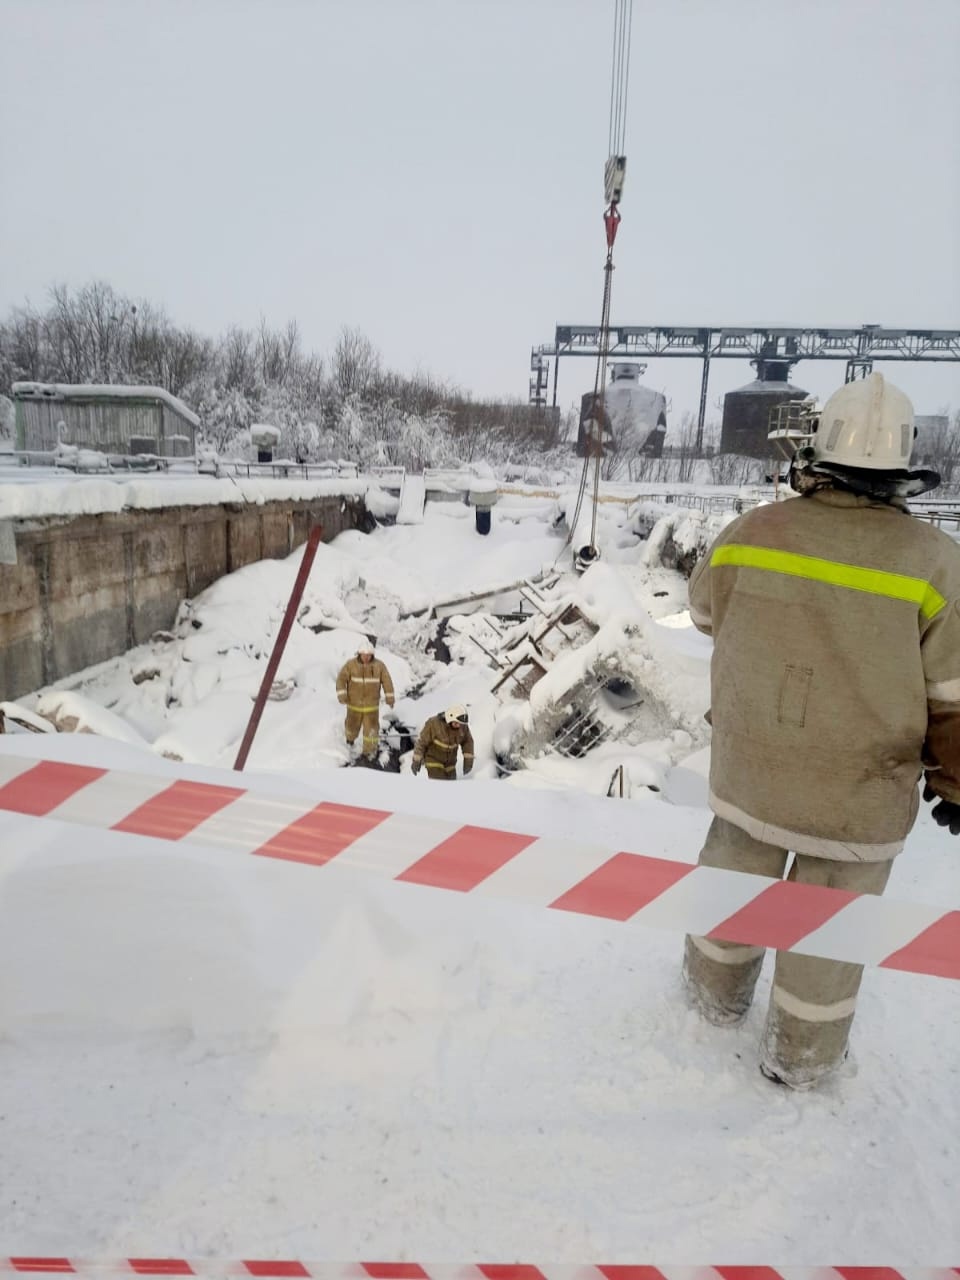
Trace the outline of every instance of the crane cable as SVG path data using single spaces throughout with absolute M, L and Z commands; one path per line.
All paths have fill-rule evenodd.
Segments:
M 629 83 L 629 72 L 632 26 L 632 0 L 615 0 L 615 11 L 609 127 L 608 132 L 608 156 L 623 155 L 625 150 L 626 113 Z
M 593 496 L 590 549 L 596 559 L 596 540 L 599 500 L 599 487 L 603 449 L 603 435 L 606 362 L 609 357 L 610 335 L 610 315 L 613 263 L 613 248 L 621 217 L 619 209 L 626 159 L 624 154 L 629 83 L 633 0 L 615 0 L 614 26 L 608 134 L 608 157 L 605 168 L 605 199 L 608 203 L 603 215 L 607 248 L 604 270 L 604 283 L 597 365 L 590 418 L 590 429 L 573 520 L 570 524 L 567 542 L 572 541 L 584 501 L 591 462 L 594 463 Z
M 591 452 L 594 456 L 593 504 L 590 547 L 595 551 L 599 502 L 599 488 L 603 450 L 603 426 L 607 418 L 604 404 L 605 396 L 605 373 L 610 341 L 610 311 L 613 264 L 612 258 L 613 244 L 621 216 L 612 202 L 605 216 L 608 249 L 604 269 L 604 284 L 598 357 L 595 380 L 593 417 L 594 429 Z

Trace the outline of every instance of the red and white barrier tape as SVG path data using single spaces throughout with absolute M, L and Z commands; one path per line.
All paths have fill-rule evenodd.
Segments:
M 255 793 L 242 788 L 61 763 L 0 756 L 0 810 L 150 837 L 218 847 L 321 867 L 330 862 L 402 882 L 477 894 L 656 928 L 688 932 L 715 939 L 955 979 L 960 978 L 960 910 L 908 903 L 667 860 L 606 848 L 327 802 L 319 803 Z
M 330 1263 L 293 1260 L 258 1260 L 228 1261 L 170 1258 L 134 1258 L 111 1261 L 88 1261 L 57 1257 L 0 1257 L 0 1271 L 23 1273 L 142 1276 L 255 1277 L 267 1280 L 451 1280 L 957 1280 L 960 1268 L 912 1267 L 905 1269 L 872 1266 L 832 1267 L 704 1266 L 697 1267 L 637 1265 L 515 1264 L 422 1264 L 403 1262 Z
M 187 1276 L 253 1276 L 273 1280 L 467 1280 L 958 1280 L 959 1267 L 774 1267 L 663 1267 L 625 1264 L 606 1266 L 600 1265 L 509 1263 L 332 1262 L 303 1262 L 298 1259 L 226 1262 L 203 1258 L 124 1258 L 114 1261 L 84 1261 L 74 1258 L 20 1258 L 0 1258 L 0 1271 L 29 1272 L 60 1275 Z

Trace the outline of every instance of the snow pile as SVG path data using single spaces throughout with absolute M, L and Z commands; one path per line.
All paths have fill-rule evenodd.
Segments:
M 37 701 L 36 712 L 50 722 L 59 733 L 90 733 L 134 745 L 145 746 L 145 740 L 122 718 L 89 698 L 74 692 L 55 690 L 41 696 Z
M 55 465 L 81 472 L 109 471 L 109 463 L 105 454 L 99 451 L 82 448 L 72 445 L 66 444 L 61 441 L 54 452 Z
M 219 468 L 219 456 L 216 449 L 209 445 L 199 444 L 196 449 L 197 469 L 198 475 L 206 475 L 217 476 Z
M 57 732 L 56 728 L 47 718 L 32 711 L 15 702 L 7 701 L 0 701 L 0 715 L 3 719 L 5 732 L 9 734 L 32 732 L 50 734 Z
M 491 475 L 487 476 L 473 475 L 470 480 L 468 486 L 468 501 L 473 506 L 483 508 L 490 508 L 497 504 L 499 497 L 497 479 Z
M 400 506 L 400 499 L 378 485 L 372 483 L 367 488 L 364 499 L 366 508 L 369 514 L 378 520 L 383 520 L 396 517 Z
M 648 537 L 644 555 L 645 563 L 649 565 L 661 564 L 669 568 L 675 568 L 689 576 L 693 567 L 723 528 L 738 516 L 732 508 L 717 513 L 706 513 L 692 508 L 678 508 L 658 519 Z
M 270 424 L 260 423 L 253 423 L 250 427 L 250 435 L 251 443 L 260 448 L 267 449 L 275 448 L 279 443 L 281 436 L 281 429 Z
M 675 514 L 677 508 L 673 505 L 644 499 L 639 499 L 630 506 L 629 516 L 630 526 L 638 536 L 645 540 L 649 538 L 658 521 L 665 515 Z

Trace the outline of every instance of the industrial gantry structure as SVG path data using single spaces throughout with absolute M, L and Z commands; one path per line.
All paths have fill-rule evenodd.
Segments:
M 550 391 L 550 365 L 553 361 L 552 406 L 556 408 L 559 362 L 562 357 L 586 357 L 597 361 L 603 335 L 608 337 L 607 353 L 610 358 L 695 358 L 703 362 L 697 430 L 697 448 L 702 448 L 710 365 L 713 359 L 737 359 L 755 362 L 760 379 L 767 364 L 792 366 L 802 359 L 846 361 L 846 382 L 867 375 L 876 361 L 923 362 L 960 362 L 960 330 L 888 328 L 878 325 L 864 325 L 858 328 L 774 326 L 713 327 L 709 326 L 611 326 L 606 336 L 598 325 L 556 325 L 554 342 L 532 348 L 529 404 L 546 408 Z

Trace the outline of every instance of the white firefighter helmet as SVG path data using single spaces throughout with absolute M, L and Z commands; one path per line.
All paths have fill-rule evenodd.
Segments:
M 444 711 L 444 719 L 447 725 L 457 725 L 466 726 L 468 723 L 468 715 L 467 708 L 459 704 L 455 704 Z
M 373 646 L 369 641 L 363 640 L 358 646 L 356 651 L 358 658 L 367 655 L 373 658 L 375 650 Z
M 903 392 L 885 380 L 882 374 L 875 372 L 863 379 L 847 383 L 828 398 L 820 414 L 819 426 L 811 442 L 812 458 L 808 452 L 806 459 L 812 462 L 873 470 L 898 471 L 908 468 L 914 437 L 914 416 L 911 401 Z

